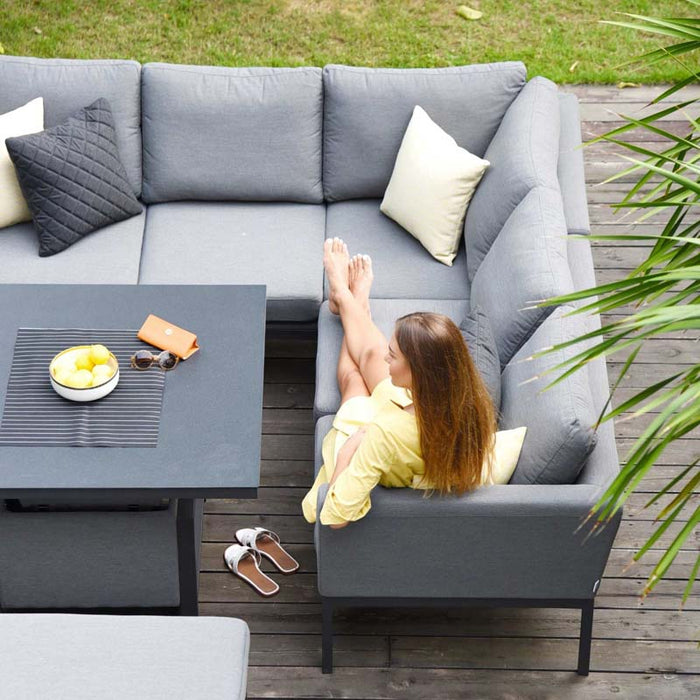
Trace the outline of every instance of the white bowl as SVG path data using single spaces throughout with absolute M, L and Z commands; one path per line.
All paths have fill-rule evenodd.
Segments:
M 52 360 L 49 366 L 49 374 L 52 387 L 60 396 L 72 401 L 85 402 L 94 401 L 102 398 L 112 392 L 119 382 L 119 364 L 114 354 L 110 352 L 110 357 L 107 364 L 112 367 L 115 371 L 112 377 L 104 383 L 94 387 L 77 388 L 67 386 L 57 381 L 53 374 L 53 369 L 55 361 L 66 353 L 80 349 L 89 349 L 91 345 L 83 345 L 67 348 L 56 355 Z

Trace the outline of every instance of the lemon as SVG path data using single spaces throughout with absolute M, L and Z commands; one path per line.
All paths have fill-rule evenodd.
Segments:
M 90 349 L 89 354 L 90 358 L 95 365 L 100 365 L 108 362 L 110 355 L 109 351 L 104 345 L 100 344 L 93 344 Z
M 96 364 L 92 370 L 92 378 L 93 376 L 92 385 L 96 386 L 109 380 L 113 375 L 113 371 L 111 367 L 106 364 Z
M 57 379 L 59 374 L 70 374 L 76 371 L 77 369 L 74 361 L 64 356 L 60 358 L 55 362 L 53 364 L 52 369 L 54 375 Z
M 60 384 L 67 385 L 67 383 L 70 379 L 75 370 L 70 370 L 66 371 L 62 369 L 54 370 L 54 377 Z
M 64 383 L 68 386 L 75 388 L 85 388 L 91 386 L 92 384 L 93 377 L 91 372 L 85 369 L 80 369 L 67 377 Z
M 77 355 L 75 360 L 75 364 L 78 370 L 82 370 L 91 371 L 94 364 L 93 360 L 91 358 L 91 351 L 86 349 L 87 350 L 81 350 Z

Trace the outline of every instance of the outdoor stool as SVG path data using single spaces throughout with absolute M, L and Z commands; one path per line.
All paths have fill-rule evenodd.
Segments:
M 0 614 L 0 665 L 2 669 L 2 696 L 19 700 L 42 698 L 68 698 L 75 700 L 101 698 L 195 699 L 200 698 L 244 699 L 246 695 L 247 673 L 250 634 L 246 623 L 238 619 L 215 617 L 184 617 L 64 614 Z

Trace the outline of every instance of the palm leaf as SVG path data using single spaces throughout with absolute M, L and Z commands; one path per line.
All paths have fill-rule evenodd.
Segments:
M 632 347 L 597 422 L 631 412 L 631 418 L 645 414 L 652 418 L 627 454 L 626 462 L 577 528 L 593 520 L 587 538 L 606 526 L 670 444 L 700 426 L 700 362 L 682 369 L 647 387 L 610 410 L 610 402 L 621 381 L 636 360 L 644 341 L 663 332 L 700 330 L 700 221 L 689 221 L 688 214 L 700 205 L 700 120 L 689 112 L 700 100 L 692 99 L 658 109 L 642 118 L 619 115 L 624 125 L 586 142 L 582 147 L 605 140 L 626 151 L 620 157 L 630 164 L 604 180 L 604 184 L 634 175 L 636 179 L 623 197 L 610 208 L 616 212 L 627 210 L 624 217 L 637 209 L 637 224 L 663 212 L 669 214 L 661 235 L 591 235 L 589 240 L 653 240 L 653 244 L 642 262 L 624 278 L 611 283 L 543 300 L 539 306 L 578 302 L 570 313 L 601 313 L 632 304 L 634 312 L 599 329 L 535 353 L 533 358 L 585 341 L 584 349 L 555 364 L 564 377 L 598 357 L 606 357 L 626 348 Z M 648 105 L 656 105 L 700 79 L 696 68 L 687 66 L 681 57 L 700 48 L 700 18 L 658 18 L 622 12 L 627 19 L 605 23 L 671 38 L 676 44 L 655 49 L 620 65 L 650 65 L 667 58 L 683 67 L 689 75 L 655 97 Z M 649 551 L 674 522 L 679 522 L 682 512 L 700 487 L 700 471 L 693 472 L 700 458 L 676 475 L 645 504 L 645 508 L 655 503 L 675 485 L 684 482 L 683 487 L 657 515 L 658 526 L 634 556 L 633 562 Z M 657 562 L 644 587 L 642 597 L 648 595 L 672 565 L 680 549 L 700 523 L 700 508 L 696 508 Z M 644 131 L 666 144 L 656 152 L 638 143 L 622 140 L 619 136 L 633 129 Z M 682 118 L 689 124 L 684 136 L 672 134 L 658 121 L 672 114 Z M 682 605 L 689 595 L 700 570 L 700 555 L 695 563 L 683 595 Z M 700 0 L 686 0 L 698 7 Z

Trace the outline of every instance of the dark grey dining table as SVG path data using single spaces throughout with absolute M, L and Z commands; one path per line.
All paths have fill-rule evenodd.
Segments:
M 150 312 L 196 334 L 201 349 L 166 375 L 157 447 L 0 446 L 0 499 L 40 498 L 47 503 L 51 498 L 118 497 L 178 498 L 177 525 L 181 614 L 196 615 L 198 610 L 197 569 L 194 499 L 206 498 L 256 498 L 259 482 L 266 303 L 265 285 L 95 285 L 13 284 L 0 286 L 0 411 L 3 407 L 18 328 L 41 328 L 138 329 Z

